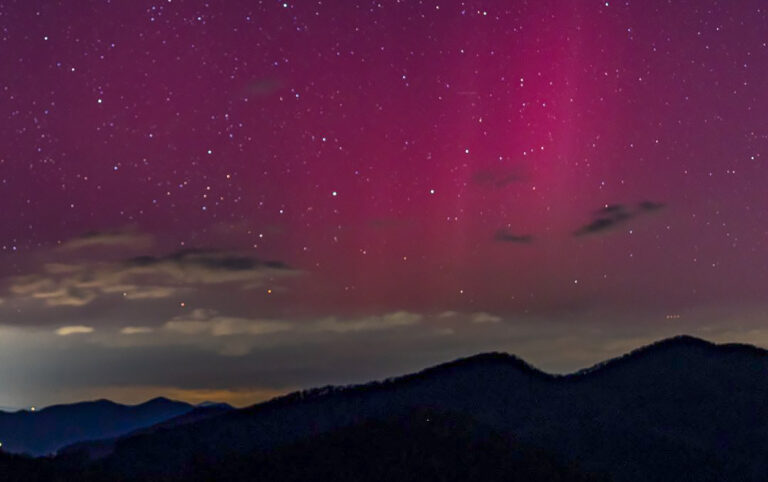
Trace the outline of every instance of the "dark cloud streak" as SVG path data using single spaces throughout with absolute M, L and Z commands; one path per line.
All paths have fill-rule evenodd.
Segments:
M 520 169 L 512 171 L 506 170 L 481 169 L 474 172 L 472 179 L 473 183 L 477 185 L 496 188 L 502 188 L 514 183 L 525 182 L 527 177 L 522 173 Z
M 129 259 L 126 264 L 130 266 L 149 267 L 170 263 L 180 266 L 196 266 L 212 270 L 231 271 L 243 271 L 261 268 L 280 270 L 290 270 L 286 264 L 280 261 L 262 261 L 252 257 L 239 255 L 213 250 L 201 250 L 189 249 L 174 252 L 164 256 L 140 256 Z
M 529 244 L 533 242 L 533 236 L 528 234 L 520 235 L 511 232 L 505 228 L 501 228 L 495 233 L 494 238 L 496 241 L 508 243 Z
M 573 235 L 577 237 L 585 235 L 601 233 L 609 231 L 631 219 L 635 218 L 639 215 L 658 211 L 664 208 L 666 204 L 649 201 L 638 202 L 635 211 L 623 204 L 614 204 L 606 205 L 594 212 L 595 219 L 585 225 L 574 231 Z

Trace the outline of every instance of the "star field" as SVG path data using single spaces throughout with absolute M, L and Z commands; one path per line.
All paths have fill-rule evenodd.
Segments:
M 263 394 L 321 382 L 346 382 L 475 351 L 498 349 L 524 354 L 552 369 L 576 369 L 637 339 L 695 331 L 711 338 L 768 343 L 768 332 L 755 332 L 767 313 L 768 230 L 765 192 L 768 100 L 763 80 L 768 74 L 768 9 L 759 1 L 600 2 L 410 1 L 111 1 L 84 2 L 8 1 L 0 3 L 0 260 L 0 321 L 45 359 L 29 376 L 43 385 L 58 375 L 48 367 L 63 344 L 82 353 L 70 369 L 85 370 L 78 394 L 98 386 L 147 393 L 157 387 L 191 390 L 249 390 Z M 112 357 L 107 348 L 169 364 L 163 374 L 146 374 L 141 361 L 107 362 L 114 379 L 84 369 Z M 20 396 L 0 394 L 0 405 L 34 397 L 64 399 L 31 383 Z M 233 372 L 230 378 L 181 371 L 181 362 Z M 296 378 L 305 365 L 285 361 L 305 347 L 316 369 Z M 242 372 L 249 356 L 275 368 Z M 369 368 L 341 369 L 352 362 Z M 394 361 L 392 352 L 410 352 Z M 357 346 L 378 345 L 368 353 Z

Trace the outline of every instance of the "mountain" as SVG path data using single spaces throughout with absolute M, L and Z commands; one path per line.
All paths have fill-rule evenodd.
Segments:
M 191 410 L 174 417 L 161 421 L 153 425 L 147 426 L 109 438 L 93 439 L 68 445 L 57 450 L 58 455 L 67 457 L 72 455 L 89 459 L 95 459 L 103 457 L 113 452 L 115 444 L 121 439 L 142 434 L 149 434 L 179 426 L 196 422 L 219 415 L 235 409 L 230 405 L 225 403 L 208 402 L 196 406 Z
M 403 377 L 351 387 L 330 387 L 298 392 L 244 409 L 227 411 L 187 423 L 171 424 L 116 439 L 106 451 L 74 450 L 52 460 L 43 460 L 30 473 L 53 466 L 61 480 L 323 480 L 322 473 L 338 480 L 408 480 L 408 473 L 422 480 L 697 480 L 763 480 L 768 470 L 768 352 L 751 346 L 733 344 L 717 345 L 695 338 L 683 336 L 664 340 L 571 375 L 559 376 L 545 374 L 512 355 L 489 353 L 458 360 Z M 528 478 L 514 478 L 513 473 L 530 474 Z
M 160 398 L 155 398 L 144 403 L 132 406 L 118 404 L 108 400 L 101 400 L 62 405 L 51 406 L 37 411 L 0 412 L 0 441 L 5 452 L 26 454 L 39 456 L 50 454 L 65 446 L 80 441 L 114 437 L 181 415 L 189 413 L 194 407 L 186 403 Z
M 465 416 L 421 410 L 386 420 L 372 420 L 337 429 L 268 451 L 244 456 L 236 451 L 223 458 L 212 460 L 201 454 L 184 474 L 139 474 L 144 468 L 131 466 L 123 472 L 97 465 L 81 467 L 71 460 L 51 459 L 36 459 L 0 454 L 0 479 L 7 482 L 68 482 L 72 481 L 111 482 L 134 480 L 247 481 L 320 482 L 398 481 L 402 482 L 457 481 L 584 482 L 609 480 L 604 476 L 583 473 L 577 466 L 561 463 L 544 451 L 518 444 L 512 439 Z M 158 459 L 153 462 L 161 465 L 163 450 L 157 446 Z
M 226 409 L 232 409 L 234 408 L 230 405 L 226 403 L 209 401 L 205 401 L 196 405 L 196 407 L 201 408 L 205 408 L 216 407 Z

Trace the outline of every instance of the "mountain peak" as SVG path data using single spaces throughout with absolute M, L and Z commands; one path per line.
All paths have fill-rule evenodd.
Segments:
M 658 346 L 707 346 L 714 347 L 716 344 L 694 336 L 686 334 L 680 334 L 668 338 L 662 339 L 645 347 Z M 642 347 L 638 349 L 644 349 Z
M 499 352 L 485 352 L 474 355 L 458 359 L 432 367 L 412 375 L 408 375 L 405 377 L 426 375 L 435 372 L 439 372 L 458 368 L 482 366 L 497 365 L 518 369 L 525 372 L 547 377 L 551 376 L 518 357 L 509 353 Z
M 180 403 L 180 402 L 175 401 L 162 396 L 158 396 L 158 397 L 153 398 L 142 403 L 140 405 L 144 406 L 145 405 L 171 404 Z
M 692 354 L 696 353 L 700 355 L 704 354 L 731 353 L 737 352 L 739 353 L 764 356 L 768 351 L 751 345 L 734 343 L 718 344 L 688 334 L 680 334 L 651 343 L 633 350 L 623 355 L 607 360 L 565 376 L 567 378 L 580 377 L 597 373 L 608 369 L 666 353 L 673 353 L 677 356 L 678 352 Z

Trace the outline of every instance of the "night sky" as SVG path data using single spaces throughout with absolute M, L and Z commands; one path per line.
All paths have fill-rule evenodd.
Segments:
M 379 379 L 481 351 L 509 351 L 550 372 L 574 371 L 656 339 L 680 333 L 768 346 L 768 89 L 768 9 L 763 1 L 331 1 L 66 1 L 0 0 L 0 406 L 27 406 L 105 397 L 129 403 L 160 395 L 192 401 L 217 399 L 243 405 L 299 388 Z

